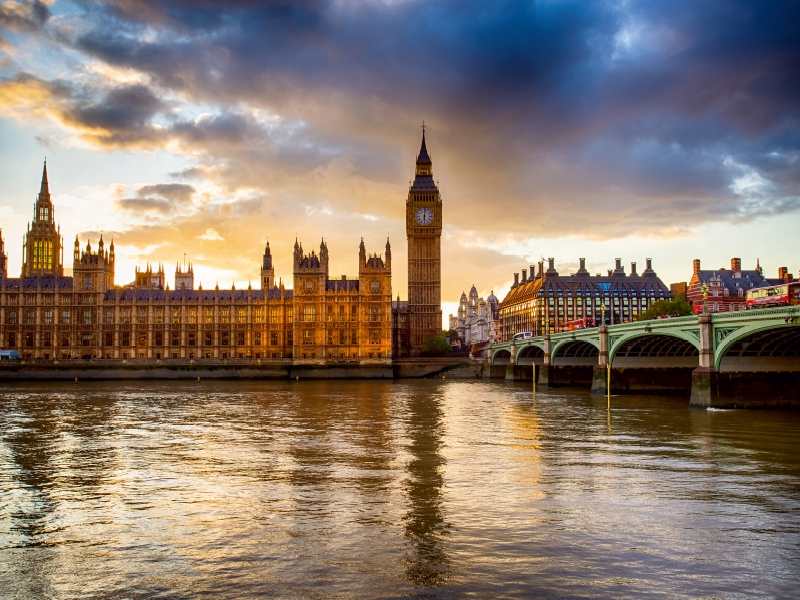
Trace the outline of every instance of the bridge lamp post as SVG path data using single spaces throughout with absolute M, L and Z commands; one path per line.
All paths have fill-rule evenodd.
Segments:
M 605 320 L 605 315 L 607 308 L 604 302 L 603 302 L 600 307 L 601 311 L 601 325 L 605 326 L 606 325 Z
M 704 282 L 701 287 L 701 290 L 703 298 L 703 313 L 707 313 L 707 299 L 709 290 L 707 285 Z

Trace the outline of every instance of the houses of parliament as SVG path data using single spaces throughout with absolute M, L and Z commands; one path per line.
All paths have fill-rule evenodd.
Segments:
M 24 359 L 277 359 L 299 361 L 385 361 L 418 355 L 423 342 L 441 332 L 440 270 L 441 200 L 432 175 L 432 163 L 426 148 L 424 130 L 415 174 L 406 202 L 409 282 L 408 301 L 392 300 L 391 274 L 392 254 L 388 238 L 383 253 L 367 253 L 363 238 L 360 243 L 358 277 L 333 279 L 329 275 L 329 253 L 324 239 L 317 250 L 306 252 L 296 240 L 293 251 L 293 290 L 277 283 L 268 242 L 260 265 L 260 289 L 195 289 L 193 269 L 176 267 L 174 289 L 168 288 L 163 267 L 136 269 L 132 284 L 116 285 L 114 241 L 107 246 L 101 236 L 94 249 L 89 241 L 83 247 L 76 236 L 73 249 L 72 277 L 64 275 L 65 247 L 55 216 L 45 164 L 33 220 L 24 236 L 22 276 L 9 278 L 3 238 L 0 229 L 0 348 L 17 350 Z

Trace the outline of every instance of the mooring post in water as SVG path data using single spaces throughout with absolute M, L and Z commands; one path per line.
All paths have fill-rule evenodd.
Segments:
M 198 375 L 197 379 L 198 384 L 201 380 L 199 376 Z
M 76 384 L 78 383 L 78 379 L 79 378 L 75 377 L 74 382 Z
M 533 396 L 534 402 L 536 399 L 536 367 L 535 363 L 532 363 L 532 369 L 533 391 Z
M 299 382 L 299 376 L 296 376 L 296 382 Z
M 610 411 L 610 405 L 611 385 L 611 366 L 610 361 L 607 365 L 607 410 Z
M 443 373 L 442 375 L 442 379 L 444 382 L 445 378 L 445 376 Z

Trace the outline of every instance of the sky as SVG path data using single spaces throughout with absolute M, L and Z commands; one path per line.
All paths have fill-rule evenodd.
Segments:
M 781 265 L 800 276 L 800 3 L 793 1 L 685 0 L 639 1 L 309 0 L 106 0 L 0 0 L 0 222 L 12 277 L 20 271 L 22 238 L 31 214 L 46 156 L 55 212 L 69 250 L 76 234 L 82 242 L 115 239 L 117 283 L 132 281 L 135 266 L 163 262 L 171 282 L 176 262 L 192 261 L 198 284 L 221 287 L 258 285 L 261 256 L 269 239 L 277 276 L 291 285 L 292 247 L 297 237 L 308 253 L 324 236 L 330 251 L 332 277 L 357 275 L 360 237 L 370 252 L 382 253 L 388 235 L 393 247 L 393 295 L 407 298 L 405 204 L 424 119 L 428 146 L 443 199 L 442 294 L 445 318 L 474 283 L 481 296 L 506 294 L 516 272 L 552 256 L 560 273 L 574 272 L 581 257 L 591 272 L 605 272 L 617 257 L 641 270 L 647 257 L 666 284 L 690 279 L 695 257 L 707 268 L 729 267 L 733 256 L 774 276 Z

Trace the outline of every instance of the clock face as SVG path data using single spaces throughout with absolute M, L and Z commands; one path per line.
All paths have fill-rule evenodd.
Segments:
M 423 207 L 417 210 L 415 214 L 415 218 L 417 223 L 421 225 L 430 225 L 433 220 L 433 213 L 430 208 Z

